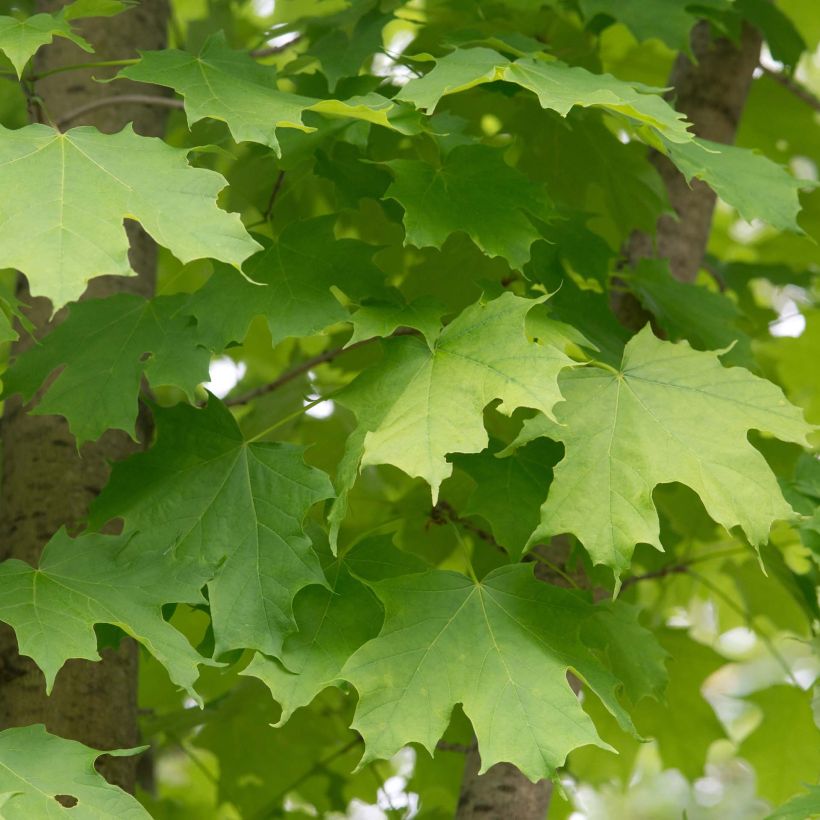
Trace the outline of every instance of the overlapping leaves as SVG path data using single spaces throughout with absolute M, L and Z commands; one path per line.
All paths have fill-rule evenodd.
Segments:
M 423 477 L 431 486 L 435 501 L 441 483 L 453 470 L 444 457 L 451 452 L 472 453 L 481 451 L 488 444 L 481 413 L 492 400 L 501 399 L 500 410 L 509 414 L 518 407 L 530 407 L 551 415 L 553 406 L 561 397 L 556 383 L 559 371 L 573 362 L 559 348 L 527 340 L 524 325 L 525 316 L 537 302 L 506 293 L 495 300 L 471 306 L 439 333 L 432 350 L 418 338 L 406 337 L 385 340 L 385 360 L 365 371 L 339 397 L 339 401 L 355 411 L 360 426 L 349 442 L 346 481 L 352 483 L 360 465 L 392 464 L 410 475 Z
M 13 558 L 0 564 L 0 619 L 14 627 L 21 653 L 32 658 L 43 671 L 48 692 L 52 687 L 57 673 L 66 661 L 72 658 L 99 660 L 95 624 L 110 624 L 120 628 L 143 644 L 167 669 L 172 680 L 198 699 L 192 687 L 198 676 L 198 665 L 204 660 L 177 630 L 163 620 L 161 606 L 167 603 L 203 603 L 201 588 L 210 575 L 209 570 L 195 560 L 174 561 L 170 543 L 166 548 L 152 549 L 151 545 L 125 537 L 86 534 L 73 541 L 62 529 L 46 545 L 37 568 Z
M 124 519 L 127 528 L 138 531 L 145 544 L 158 551 L 174 548 L 178 555 L 206 561 L 216 572 L 208 587 L 217 653 L 236 648 L 252 647 L 272 655 L 279 654 L 284 636 L 293 629 L 292 598 L 303 586 L 324 582 L 319 562 L 301 525 L 310 506 L 332 494 L 326 475 L 303 464 L 302 449 L 293 445 L 245 441 L 229 410 L 212 396 L 206 408 L 198 409 L 185 405 L 155 411 L 159 437 L 153 449 L 116 466 L 111 480 L 95 506 L 93 517 L 99 524 L 117 516 Z
M 117 134 L 103 134 L 90 127 L 78 127 L 62 133 L 38 123 L 14 131 L 0 127 L 0 190 L 4 203 L 0 211 L 0 266 L 17 268 L 27 275 L 32 294 L 49 296 L 55 309 L 81 296 L 89 279 L 103 275 L 131 275 L 127 238 L 123 225 L 124 217 L 138 220 L 149 234 L 183 262 L 209 256 L 237 266 L 259 247 L 244 230 L 237 215 L 219 210 L 214 199 L 226 181 L 214 171 L 188 166 L 185 151 L 171 147 L 159 139 L 138 136 L 129 126 Z
M 658 340 L 647 326 L 627 344 L 619 371 L 589 367 L 565 372 L 559 383 L 566 401 L 556 408 L 557 424 L 545 418 L 528 423 L 523 438 L 544 434 L 564 443 L 567 455 L 555 470 L 555 477 L 542 510 L 542 521 L 532 540 L 552 534 L 569 532 L 578 536 L 596 563 L 608 564 L 618 575 L 628 567 L 635 544 L 646 543 L 662 549 L 652 492 L 658 484 L 678 481 L 696 490 L 712 518 L 726 527 L 740 526 L 753 544 L 765 543 L 772 523 L 793 514 L 764 458 L 748 441 L 748 430 L 757 429 L 803 445 L 810 427 L 777 387 L 741 368 L 724 368 L 715 354 L 695 351 L 685 342 L 674 344 Z
M 438 570 L 379 582 L 373 586 L 386 609 L 385 623 L 379 636 L 365 644 L 350 659 L 340 673 L 356 687 L 360 698 L 353 726 L 364 736 L 366 747 L 363 761 L 390 756 L 409 741 L 418 742 L 431 752 L 448 725 L 453 707 L 459 702 L 473 725 L 481 752 L 482 772 L 499 761 L 513 762 L 531 780 L 552 776 L 572 749 L 588 743 L 605 747 L 568 683 L 566 673 L 570 668 L 591 687 L 626 729 L 632 725 L 617 696 L 623 683 L 635 683 L 617 673 L 624 671 L 588 647 L 607 644 L 608 621 L 599 609 L 568 591 L 536 581 L 529 566 L 515 565 L 496 570 L 478 582 L 457 574 Z M 632 635 L 636 652 L 652 658 L 632 695 L 640 697 L 646 689 L 655 690 L 664 679 L 662 657 L 649 633 L 636 626 Z
M 174 385 L 184 390 L 191 399 L 197 385 L 208 379 L 209 351 L 200 344 L 200 333 L 191 317 L 181 310 L 188 300 L 183 296 L 163 297 L 147 300 L 132 294 L 116 294 L 106 299 L 80 302 L 72 306 L 66 320 L 40 342 L 23 353 L 4 376 L 5 394 L 20 393 L 26 401 L 30 400 L 53 371 L 64 366 L 59 375 L 50 385 L 33 412 L 41 414 L 60 414 L 66 418 L 79 443 L 96 439 L 108 429 L 115 428 L 134 434 L 141 377 L 145 376 L 152 387 Z

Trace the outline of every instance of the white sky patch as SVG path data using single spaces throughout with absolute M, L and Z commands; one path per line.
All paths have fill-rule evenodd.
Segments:
M 415 38 L 415 33 L 408 31 L 403 31 L 395 35 L 387 44 L 385 48 L 385 53 L 376 53 L 373 58 L 372 71 L 373 75 L 389 78 L 394 85 L 403 86 L 416 76 L 408 67 L 397 62 L 397 59 Z
M 226 355 L 212 360 L 209 369 L 210 380 L 203 385 L 207 390 L 219 398 L 224 398 L 245 375 L 247 368 L 244 362 L 237 362 Z
M 305 414 L 313 418 L 320 419 L 325 419 L 330 417 L 335 411 L 335 403 L 328 399 L 319 403 L 305 411 Z M 318 400 L 322 397 L 316 394 L 309 394 L 303 401 L 303 406 L 307 406 L 313 402 Z
M 271 15 L 274 13 L 276 5 L 276 0 L 253 0 L 252 4 L 254 12 L 261 17 L 266 17 Z

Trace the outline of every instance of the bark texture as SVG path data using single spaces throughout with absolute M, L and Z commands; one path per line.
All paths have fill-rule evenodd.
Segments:
M 708 24 L 702 21 L 693 28 L 691 40 L 695 63 L 682 53 L 676 60 L 668 84 L 672 88 L 671 101 L 691 121 L 696 136 L 722 143 L 733 142 L 759 58 L 761 38 L 757 30 L 744 26 L 740 43 L 736 44 L 724 39 L 712 39 Z M 681 281 L 692 282 L 702 262 L 711 229 L 716 196 L 704 183 L 694 180 L 691 186 L 665 156 L 653 152 L 652 159 L 664 182 L 675 216 L 660 217 L 655 238 L 642 234 L 633 235 L 627 255 L 631 265 L 642 258 L 658 256 L 668 260 L 672 274 Z M 509 764 L 498 764 L 479 777 L 479 753 L 474 749 L 467 757 L 457 816 L 461 820 L 502 820 L 545 820 L 552 794 L 552 784 L 546 780 L 533 784 Z M 632 294 L 615 294 L 613 308 L 621 323 L 636 330 L 650 318 Z M 539 563 L 536 574 L 545 582 L 565 585 L 560 576 Z M 553 539 L 549 556 L 550 563 L 560 563 L 562 545 L 559 539 Z M 570 677 L 570 684 L 578 691 L 578 682 Z
M 2 489 L 0 493 L 0 559 L 13 557 L 37 565 L 44 544 L 63 525 L 71 532 L 81 530 L 89 504 L 108 481 L 110 461 L 121 459 L 139 447 L 121 432 L 108 432 L 97 442 L 85 444 L 78 454 L 75 441 L 62 417 L 28 415 L 18 397 L 6 401 L 2 421 Z M 129 639 L 123 640 L 118 650 L 104 649 L 101 663 L 72 659 L 59 673 L 52 695 L 46 698 L 42 673 L 29 659 L 18 654 L 14 633 L 4 625 L 0 631 L 0 728 L 43 722 L 51 732 L 101 749 L 137 746 L 137 646 Z M 135 57 L 137 48 L 152 49 L 165 47 L 168 12 L 166 0 L 143 0 L 141 5 L 113 18 L 83 21 L 79 27 L 97 50 L 95 60 Z M 93 81 L 91 70 L 57 73 L 41 81 L 35 91 L 42 99 L 44 119 L 56 122 L 78 107 L 101 97 L 137 90 L 154 94 L 155 89 L 130 83 L 101 84 Z M 125 290 L 150 295 L 153 291 L 157 248 L 137 225 L 129 225 L 131 266 L 140 274 L 134 278 L 102 277 L 93 281 L 86 295 L 98 297 Z M 165 109 L 156 106 L 102 106 L 81 119 L 105 132 L 119 131 L 132 118 L 139 133 L 157 136 L 163 134 Z M 60 66 L 89 61 L 89 55 L 61 37 L 44 50 L 37 65 L 40 72 Z M 51 318 L 51 304 L 44 298 L 31 299 L 21 275 L 18 296 L 31 306 L 27 313 L 41 337 L 63 319 L 63 310 Z M 105 777 L 127 790 L 134 790 L 136 759 L 103 757 L 98 765 Z M 52 11 L 63 3 L 40 0 L 39 10 Z M 14 345 L 13 356 L 32 343 L 24 338 Z

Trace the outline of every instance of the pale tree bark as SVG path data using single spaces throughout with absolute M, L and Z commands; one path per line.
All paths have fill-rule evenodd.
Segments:
M 62 417 L 28 415 L 17 397 L 6 401 L 2 421 L 2 488 L 0 492 L 0 558 L 17 558 L 36 565 L 45 543 L 62 525 L 72 532 L 82 529 L 88 506 L 106 483 L 109 473 L 109 462 L 123 458 L 139 446 L 120 432 L 108 432 L 98 442 L 83 444 L 78 454 L 75 441 Z M 0 631 L 0 728 L 43 722 L 50 731 L 101 749 L 137 746 L 137 648 L 131 639 L 124 639 L 117 650 L 104 649 L 102 663 L 72 660 L 59 672 L 52 696 L 46 698 L 42 673 L 28 658 L 18 655 L 15 635 L 6 625 Z M 118 16 L 81 22 L 78 27 L 98 51 L 93 58 L 62 37 L 43 50 L 36 65 L 39 73 L 64 65 L 136 56 L 136 49 L 165 48 L 168 16 L 167 0 L 143 0 L 142 4 Z M 137 91 L 146 95 L 163 93 L 157 89 L 129 83 L 102 84 L 94 81 L 89 70 L 56 73 L 38 82 L 35 92 L 43 100 L 41 120 L 57 121 L 80 106 L 108 95 Z M 87 295 L 99 297 L 124 290 L 150 296 L 154 286 L 156 250 L 152 241 L 136 225 L 129 225 L 130 260 L 139 277 L 103 277 L 92 282 Z M 116 132 L 133 119 L 137 132 L 157 137 L 163 134 L 166 108 L 146 105 L 100 107 L 73 124 L 90 124 L 106 132 Z M 66 315 L 64 310 L 51 318 L 51 304 L 44 298 L 31 299 L 21 275 L 18 296 L 31 307 L 26 311 L 39 337 L 48 333 Z M 103 757 L 98 767 L 109 780 L 131 791 L 135 785 L 136 759 Z M 52 11 L 62 3 L 39 0 L 39 10 Z M 32 343 L 24 337 L 14 345 L 13 356 Z M 105 76 L 99 69 L 93 76 Z
M 695 63 L 682 54 L 677 59 L 669 80 L 671 102 L 685 114 L 699 137 L 723 143 L 733 142 L 760 53 L 761 39 L 757 31 L 745 25 L 739 44 L 711 37 L 708 24 L 702 21 L 693 28 L 691 40 Z M 675 216 L 664 216 L 659 220 L 655 239 L 639 233 L 631 238 L 627 254 L 631 265 L 642 257 L 657 256 L 668 260 L 672 274 L 681 281 L 692 282 L 702 262 L 709 236 L 716 199 L 712 190 L 697 180 L 690 187 L 670 161 L 660 154 L 653 153 L 652 159 L 664 182 Z M 459 820 L 545 820 L 552 794 L 552 784 L 546 781 L 533 784 L 510 764 L 496 764 L 483 776 L 477 776 L 480 760 L 478 751 L 471 751 L 467 756 L 457 815 Z M 637 300 L 628 295 L 618 298 L 612 306 L 622 323 L 635 329 L 648 319 Z M 545 577 L 537 573 L 547 583 L 561 583 L 559 576 Z M 551 554 L 552 563 L 560 559 Z M 578 683 L 570 678 L 575 689 Z

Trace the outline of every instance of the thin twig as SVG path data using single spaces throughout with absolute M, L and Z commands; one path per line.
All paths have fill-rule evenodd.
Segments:
M 253 400 L 276 390 L 308 371 L 321 364 L 331 362 L 340 355 L 371 344 L 386 337 L 375 336 L 367 339 L 361 340 L 350 345 L 333 348 L 301 362 L 291 370 L 283 374 L 273 381 L 253 389 L 239 396 L 225 400 L 226 406 L 237 406 L 246 404 Z M 391 336 L 416 335 L 419 331 L 409 328 L 399 328 Z
M 474 750 L 478 745 L 474 741 L 471 745 L 450 742 L 441 740 L 436 745 L 436 751 L 444 751 L 453 752 L 461 754 L 467 754 Z
M 291 792 L 315 774 L 319 772 L 332 762 L 362 743 L 362 738 L 357 736 L 338 749 L 319 760 L 305 772 L 279 791 L 267 804 L 254 814 L 254 819 L 263 820 L 275 816 L 280 808 L 281 801 Z
M 255 49 L 250 52 L 250 56 L 256 59 L 262 59 L 269 56 L 273 56 L 283 52 L 300 41 L 302 37 L 298 36 L 280 45 L 268 45 Z
M 774 70 L 763 65 L 760 65 L 760 69 L 767 75 L 817 112 L 820 112 L 820 99 L 804 86 L 799 83 L 792 77 L 779 71 Z
M 453 523 L 472 533 L 501 552 L 507 552 L 503 546 L 497 542 L 493 535 L 470 521 L 461 517 L 452 506 L 447 501 L 441 500 L 431 509 L 430 518 L 433 523 L 438 524 Z
M 285 170 L 280 170 L 272 189 L 267 206 L 263 214 L 263 222 L 268 222 L 272 214 L 275 202 L 284 182 L 285 174 Z
M 622 590 L 626 589 L 630 586 L 642 581 L 663 578 L 675 574 L 685 574 L 688 570 L 688 563 L 667 565 L 656 570 L 640 575 L 628 577 L 622 583 Z
M 182 109 L 184 105 L 182 100 L 147 94 L 124 94 L 93 100 L 69 112 L 59 119 L 56 124 L 60 129 L 72 121 L 96 109 L 113 105 L 136 104 L 153 105 L 177 109 Z

